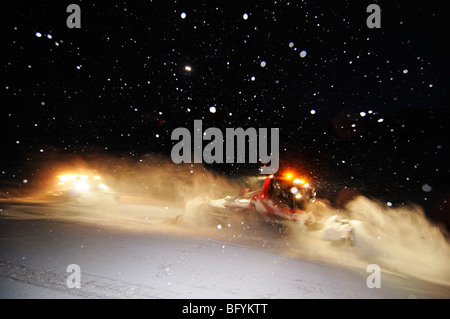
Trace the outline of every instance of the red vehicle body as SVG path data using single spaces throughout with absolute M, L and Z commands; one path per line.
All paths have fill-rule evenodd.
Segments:
M 210 201 L 211 206 L 242 210 L 253 210 L 261 214 L 268 215 L 272 215 L 290 220 L 298 220 L 305 211 L 307 204 L 315 201 L 316 193 L 314 189 L 303 179 L 294 178 L 290 173 L 285 176 L 270 176 L 265 179 L 262 189 L 251 193 L 247 188 L 242 195 L 234 197 L 229 197 L 220 200 Z

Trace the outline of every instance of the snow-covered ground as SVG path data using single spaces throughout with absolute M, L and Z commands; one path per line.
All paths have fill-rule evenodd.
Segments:
M 0 298 L 236 298 L 450 298 L 450 286 L 429 281 L 384 269 L 381 264 L 381 288 L 368 288 L 366 281 L 370 274 L 366 269 L 371 260 L 357 259 L 343 253 L 357 248 L 349 246 L 343 249 L 337 246 L 333 256 L 327 257 L 333 247 L 332 243 L 324 242 L 323 246 L 307 246 L 312 242 L 298 236 L 281 235 L 271 226 L 254 227 L 235 219 L 220 227 L 197 223 L 180 222 L 176 217 L 184 212 L 184 208 L 127 202 L 113 205 L 70 205 L 46 203 L 9 203 L 5 201 L 0 204 Z M 66 281 L 72 273 L 67 272 L 67 266 L 77 264 L 81 271 L 81 288 L 69 288 Z M 323 254 L 314 254 L 321 247 L 325 248 Z

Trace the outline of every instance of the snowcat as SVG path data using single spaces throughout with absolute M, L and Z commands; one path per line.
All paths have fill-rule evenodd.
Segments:
M 209 215 L 222 219 L 233 215 L 233 212 L 238 211 L 242 212 L 246 218 L 251 218 L 252 212 L 256 212 L 260 216 L 264 216 L 263 221 L 266 221 L 273 225 L 280 226 L 279 230 L 285 229 L 287 224 L 292 225 L 289 221 L 296 223 L 303 229 L 307 229 L 314 230 L 319 232 L 323 240 L 339 242 L 353 242 L 353 229 L 357 221 L 351 221 L 338 215 L 324 217 L 315 215 L 315 213 L 308 210 L 311 206 L 311 203 L 316 203 L 316 193 L 315 189 L 306 179 L 296 177 L 291 173 L 279 175 L 271 175 L 265 178 L 262 189 L 250 192 L 249 188 L 237 196 L 228 196 L 222 199 L 211 200 L 207 201 L 206 208 L 204 205 L 201 210 Z
M 110 201 L 116 201 L 120 199 L 119 195 L 111 190 L 109 186 L 106 185 L 101 176 L 95 175 L 96 176 L 84 174 L 80 175 L 76 174 L 66 174 L 57 176 L 56 185 L 50 193 L 51 197 L 63 201 L 79 203 L 98 203 Z
M 224 199 L 212 200 L 208 202 L 211 207 L 241 210 L 252 210 L 264 215 L 271 215 L 290 220 L 299 220 L 304 212 L 308 204 L 316 200 L 316 190 L 304 179 L 296 178 L 290 173 L 283 176 L 278 176 L 270 175 L 265 180 L 262 189 L 251 192 L 247 188 L 241 195 L 234 197 L 228 196 Z

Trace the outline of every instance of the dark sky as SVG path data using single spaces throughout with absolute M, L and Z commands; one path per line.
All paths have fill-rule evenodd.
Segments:
M 100 151 L 139 159 L 148 154 L 169 155 L 174 142 L 169 138 L 174 128 L 183 127 L 193 130 L 193 119 L 202 119 L 204 128 L 215 126 L 225 131 L 226 127 L 280 127 L 281 165 L 303 167 L 320 182 L 325 193 L 340 183 L 385 194 L 401 193 L 399 201 L 411 200 L 425 205 L 431 201 L 442 209 L 443 198 L 449 197 L 450 158 L 449 153 L 449 56 L 446 48 L 448 40 L 445 2 L 415 1 L 404 2 L 378 1 L 208 1 L 201 5 L 195 1 L 17 1 L 6 6 L 2 13 L 3 74 L 1 120 L 1 178 L 6 181 L 18 175 L 26 162 L 60 154 L 88 154 Z M 372 2 L 381 6 L 381 29 L 368 29 L 366 8 Z M 81 7 L 81 29 L 68 29 L 66 8 L 72 2 Z M 249 167 L 220 165 L 213 168 L 232 175 Z

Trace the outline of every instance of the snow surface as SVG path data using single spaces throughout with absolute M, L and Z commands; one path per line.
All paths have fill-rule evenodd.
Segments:
M 449 298 L 450 287 L 384 271 L 381 275 L 381 288 L 367 288 L 366 281 L 369 274 L 364 263 L 348 264 L 310 258 L 293 250 L 282 251 L 280 247 L 289 245 L 291 239 L 284 239 L 270 227 L 255 230 L 249 226 L 238 232 L 233 220 L 221 229 L 177 222 L 177 216 L 183 213 L 182 209 L 154 205 L 125 203 L 114 205 L 70 205 L 45 203 L 0 204 L 0 298 L 230 298 L 399 298 Z M 66 282 L 69 275 L 66 271 L 69 264 L 78 264 L 81 269 L 81 289 L 68 288 Z

